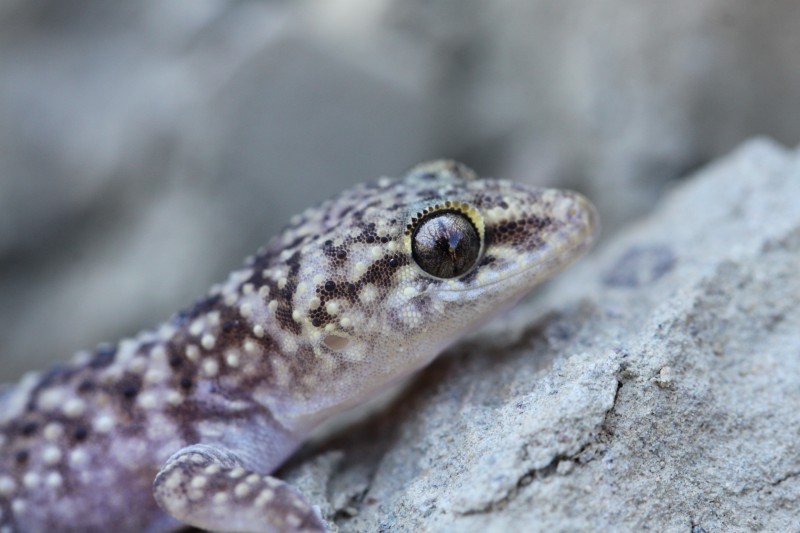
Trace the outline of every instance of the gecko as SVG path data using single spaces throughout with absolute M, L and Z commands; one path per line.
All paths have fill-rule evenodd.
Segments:
M 292 218 L 283 231 L 193 305 L 158 326 L 127 339 L 76 354 L 72 361 L 42 373 L 31 373 L 0 392 L 0 533 L 83 532 L 169 532 L 190 526 L 220 532 L 324 532 L 329 527 L 318 509 L 287 483 L 271 475 L 321 422 L 375 395 L 429 363 L 456 340 L 523 298 L 532 288 L 578 258 L 589 247 L 598 231 L 597 213 L 591 203 L 578 193 L 477 176 L 468 167 L 448 159 L 417 165 L 401 178 L 381 178 L 355 187 Z

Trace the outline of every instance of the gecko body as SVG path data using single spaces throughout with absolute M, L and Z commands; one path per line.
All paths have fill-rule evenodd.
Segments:
M 283 232 L 199 301 L 159 327 L 113 345 L 103 345 L 45 373 L 27 375 L 18 385 L 0 391 L 0 533 L 72 531 L 167 532 L 187 524 L 214 531 L 324 531 L 326 526 L 318 511 L 288 484 L 270 475 L 321 421 L 364 400 L 426 364 L 458 338 L 522 297 L 534 286 L 577 258 L 592 241 L 598 227 L 594 208 L 577 193 L 533 187 L 502 180 L 479 179 L 468 168 L 449 160 L 417 166 L 400 179 L 383 178 L 354 188 L 293 218 Z

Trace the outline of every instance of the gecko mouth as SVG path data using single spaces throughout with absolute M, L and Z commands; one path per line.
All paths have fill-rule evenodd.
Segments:
M 473 286 L 466 286 L 458 288 L 450 288 L 441 290 L 440 293 L 460 293 L 485 289 L 503 283 L 505 283 L 530 273 L 535 267 L 532 266 L 511 274 L 480 284 Z M 537 276 L 539 280 L 543 277 L 546 277 L 553 271 L 549 269 L 542 271 L 543 276 Z M 533 286 L 537 284 L 538 280 L 531 285 Z

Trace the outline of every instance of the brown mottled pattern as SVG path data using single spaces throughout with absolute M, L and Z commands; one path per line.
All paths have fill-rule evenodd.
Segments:
M 401 179 L 384 178 L 356 187 L 293 218 L 283 232 L 201 300 L 156 329 L 76 356 L 71 364 L 25 377 L 17 386 L 0 391 L 0 533 L 59 531 L 171 531 L 184 524 L 220 531 L 324 531 L 324 521 L 296 490 L 270 475 L 319 422 L 373 395 L 387 384 L 425 365 L 449 344 L 579 256 L 590 244 L 598 226 L 592 205 L 576 193 L 535 188 L 501 180 L 479 179 L 468 169 L 450 160 L 418 166 Z M 436 266 L 467 246 L 467 272 L 450 279 L 434 277 L 413 259 L 415 224 L 438 216 L 437 227 L 474 228 L 479 238 L 457 248 L 447 239 L 460 239 L 460 230 L 446 231 L 427 244 L 426 259 Z

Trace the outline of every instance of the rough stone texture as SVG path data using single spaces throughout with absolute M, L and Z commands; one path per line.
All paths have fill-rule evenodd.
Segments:
M 765 140 L 754 140 L 699 173 L 671 194 L 647 217 L 614 238 L 553 283 L 532 303 L 517 308 L 475 337 L 458 345 L 418 376 L 401 395 L 367 421 L 305 451 L 305 461 L 286 470 L 328 513 L 335 512 L 339 531 L 475 531 L 796 531 L 800 526 L 800 270 L 800 155 Z
M 271 236 L 292 215 L 348 185 L 383 173 L 396 175 L 420 160 L 443 156 L 458 157 L 481 173 L 581 189 L 598 205 L 607 235 L 651 209 L 665 190 L 691 169 L 724 153 L 754 134 L 766 134 L 790 146 L 800 141 L 800 68 L 799 1 L 677 0 L 667 3 L 614 0 L 323 0 L 306 2 L 197 0 L 191 2 L 74 0 L 7 0 L 0 3 L 0 296 L 0 381 L 15 379 L 26 369 L 44 367 L 103 340 L 112 341 L 160 321 L 201 294 Z

